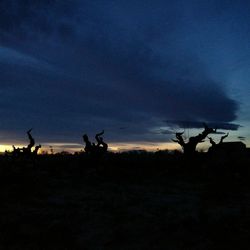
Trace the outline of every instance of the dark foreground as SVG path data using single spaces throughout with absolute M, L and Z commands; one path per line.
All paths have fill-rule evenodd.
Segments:
M 129 154 L 109 155 L 101 160 L 93 160 L 83 156 L 40 156 L 34 160 L 16 160 L 0 158 L 0 249 L 40 249 L 122 249 L 126 250 L 155 249 L 250 249 L 250 158 L 245 156 L 242 158 L 236 157 L 228 159 L 214 159 L 200 154 L 195 161 L 177 155 Z

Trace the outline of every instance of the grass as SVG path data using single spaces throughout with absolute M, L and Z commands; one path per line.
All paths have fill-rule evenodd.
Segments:
M 39 249 L 125 249 L 149 249 L 248 249 L 250 245 L 250 174 L 249 169 L 250 156 L 213 159 L 204 154 L 197 155 L 195 159 L 188 159 L 178 154 L 174 155 L 161 153 L 153 154 L 143 153 L 108 154 L 102 159 L 92 159 L 85 155 L 64 155 L 40 156 L 36 159 L 9 159 L 4 157 L 0 158 L 0 197 L 1 201 L 0 212 L 0 249 Z

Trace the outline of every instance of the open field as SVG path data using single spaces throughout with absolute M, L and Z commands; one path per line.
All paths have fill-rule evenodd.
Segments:
M 40 249 L 122 249 L 126 250 L 135 249 L 198 249 L 249 249 L 250 245 L 250 157 L 223 159 L 212 159 L 205 155 L 198 155 L 194 162 L 180 155 L 156 154 L 124 154 L 108 154 L 104 159 L 94 160 L 84 156 L 40 156 L 36 159 L 21 159 L 15 160 L 2 157 L 0 161 L 0 197 L 1 201 L 0 212 L 0 249 Z

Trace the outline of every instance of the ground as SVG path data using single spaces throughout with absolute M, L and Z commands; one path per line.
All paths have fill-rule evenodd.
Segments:
M 46 156 L 35 159 L 1 159 L 0 184 L 1 205 L 0 210 L 0 249 L 23 249 L 27 250 L 46 249 L 84 249 L 95 250 L 116 249 L 127 250 L 134 249 L 138 250 L 165 249 L 250 249 L 250 187 L 247 166 L 248 160 L 243 162 L 247 167 L 236 169 L 236 167 L 228 169 L 228 162 L 222 161 L 219 165 L 203 159 L 198 162 L 190 168 L 186 159 L 179 160 L 177 156 L 133 155 L 123 155 L 97 160 L 82 158 L 78 156 L 58 156 L 50 157 Z

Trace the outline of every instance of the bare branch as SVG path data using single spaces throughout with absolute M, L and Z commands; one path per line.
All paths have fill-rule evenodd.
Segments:
M 212 145 L 212 146 L 216 146 L 216 144 L 214 140 L 210 137 L 207 136 L 209 140 Z

